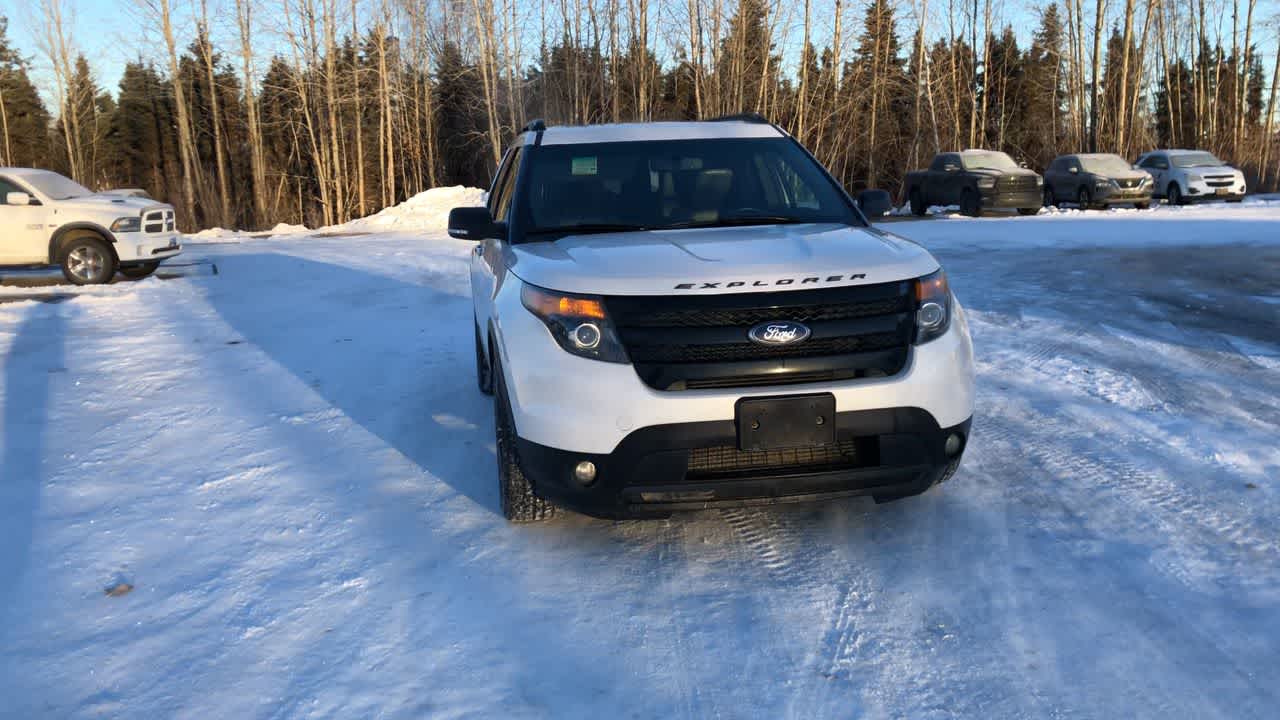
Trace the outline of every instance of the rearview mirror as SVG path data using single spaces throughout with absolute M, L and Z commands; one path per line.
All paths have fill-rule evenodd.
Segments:
M 476 241 L 481 241 L 487 239 L 501 239 L 505 233 L 505 228 L 503 224 L 495 222 L 486 207 L 463 207 L 453 208 L 450 212 L 448 220 L 448 233 L 452 238 Z
M 39 204 L 32 196 L 24 192 L 8 192 L 6 195 L 6 204 L 11 205 L 27 206 L 28 205 Z
M 857 194 L 857 203 L 862 212 L 869 217 L 880 217 L 886 215 L 892 208 L 892 201 L 888 192 L 880 189 L 866 189 Z

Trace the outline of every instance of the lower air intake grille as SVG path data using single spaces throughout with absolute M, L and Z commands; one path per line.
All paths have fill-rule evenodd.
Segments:
M 690 449 L 686 479 L 690 481 L 749 476 L 765 476 L 832 471 L 878 464 L 878 447 L 874 438 L 845 440 L 829 446 L 761 451 L 743 451 L 734 446 L 719 446 Z

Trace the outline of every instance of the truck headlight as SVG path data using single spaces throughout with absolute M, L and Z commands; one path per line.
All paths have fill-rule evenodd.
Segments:
M 981 189 L 993 189 L 997 180 L 993 177 L 979 177 L 976 182 L 977 186 Z
M 1042 176 L 1037 175 L 1035 179 L 1036 179 L 1036 186 L 1038 187 L 1042 187 L 1044 183 L 1044 180 Z
M 916 316 L 916 344 L 924 344 L 946 333 L 950 322 L 952 298 L 945 274 L 941 269 L 931 274 L 915 280 Z
M 141 228 L 141 216 L 120 217 L 111 224 L 110 229 L 113 233 L 138 232 Z
M 595 296 L 575 295 L 548 290 L 525 283 L 521 290 L 521 300 L 526 309 L 543 321 L 559 345 L 567 352 L 582 357 L 616 363 L 627 363 L 628 359 L 617 333 L 609 319 L 602 299 Z

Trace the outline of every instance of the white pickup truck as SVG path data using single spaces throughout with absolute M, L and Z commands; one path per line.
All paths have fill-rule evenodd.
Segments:
M 116 194 L 95 193 L 70 179 L 51 171 L 23 168 L 0 168 L 0 268 L 60 266 L 67 281 L 79 285 L 111 282 L 116 272 L 130 279 L 144 278 L 154 272 L 163 261 L 181 253 L 173 207 L 148 199 Z
M 887 192 L 863 191 L 856 202 L 787 132 L 755 115 L 717 121 L 562 127 L 533 123 L 518 137 L 499 168 L 485 207 L 454 208 L 449 219 L 449 235 L 474 242 L 471 271 L 479 390 L 494 394 L 500 501 L 504 515 L 517 523 L 545 519 L 559 506 L 602 517 L 663 515 L 675 510 L 856 495 L 887 501 L 921 493 L 955 473 L 968 439 L 974 399 L 972 348 L 965 317 L 936 259 L 925 248 L 874 227 L 866 220 L 889 209 Z

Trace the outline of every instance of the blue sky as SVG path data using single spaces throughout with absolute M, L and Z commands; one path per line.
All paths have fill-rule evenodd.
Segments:
M 125 62 L 141 57 L 162 61 L 163 44 L 158 31 L 139 31 L 148 24 L 142 20 L 134 0 L 63 0 L 71 7 L 74 16 L 72 37 L 78 49 L 88 57 L 100 86 L 115 93 Z M 53 101 L 49 66 L 39 49 L 40 13 L 37 0 L 15 0 L 23 5 L 7 5 L 0 13 L 9 17 L 9 37 L 25 55 L 32 59 L 37 83 L 49 101 Z M 1255 38 L 1267 64 L 1268 76 L 1275 57 L 1277 24 L 1280 20 L 1280 0 L 1259 0 L 1255 14 Z M 1032 0 L 1015 0 L 1007 4 L 996 0 L 997 14 L 1016 29 L 1020 42 L 1028 41 L 1037 23 L 1037 14 L 1030 8 L 1041 7 L 1046 3 Z M 238 41 L 233 30 L 233 0 L 209 0 L 215 41 L 229 53 Z M 194 33 L 193 6 L 196 0 L 172 0 L 181 18 L 176 24 L 180 45 L 185 45 Z M 945 31 L 947 0 L 930 0 L 930 27 L 934 34 Z M 846 0 L 846 33 L 860 31 L 862 8 L 866 0 Z M 900 34 L 905 42 L 916 22 L 911 15 L 912 0 L 901 0 L 898 13 Z M 525 44 L 530 48 L 536 43 L 538 4 L 517 1 L 518 5 L 528 8 L 528 18 L 534 26 L 526 33 Z M 830 24 L 830 0 L 815 0 L 814 8 L 815 25 Z M 1225 3 L 1225 11 L 1216 15 L 1223 24 L 1224 44 L 1230 45 L 1230 0 L 1216 0 Z M 794 28 L 789 37 L 789 43 L 798 47 L 800 36 L 798 6 L 791 21 Z M 820 44 L 826 41 L 830 29 L 819 27 L 816 41 Z M 1110 0 L 1110 13 L 1118 13 L 1123 5 L 1122 0 Z M 969 0 L 954 0 L 957 8 L 969 7 Z M 264 54 L 274 41 L 268 39 L 258 51 Z M 263 6 L 277 7 L 279 0 L 264 0 Z M 686 0 L 670 0 L 683 9 Z M 1240 0 L 1242 24 L 1246 0 Z M 956 26 L 963 24 L 963 18 L 956 17 Z M 259 18 L 264 15 L 264 9 L 258 9 Z

